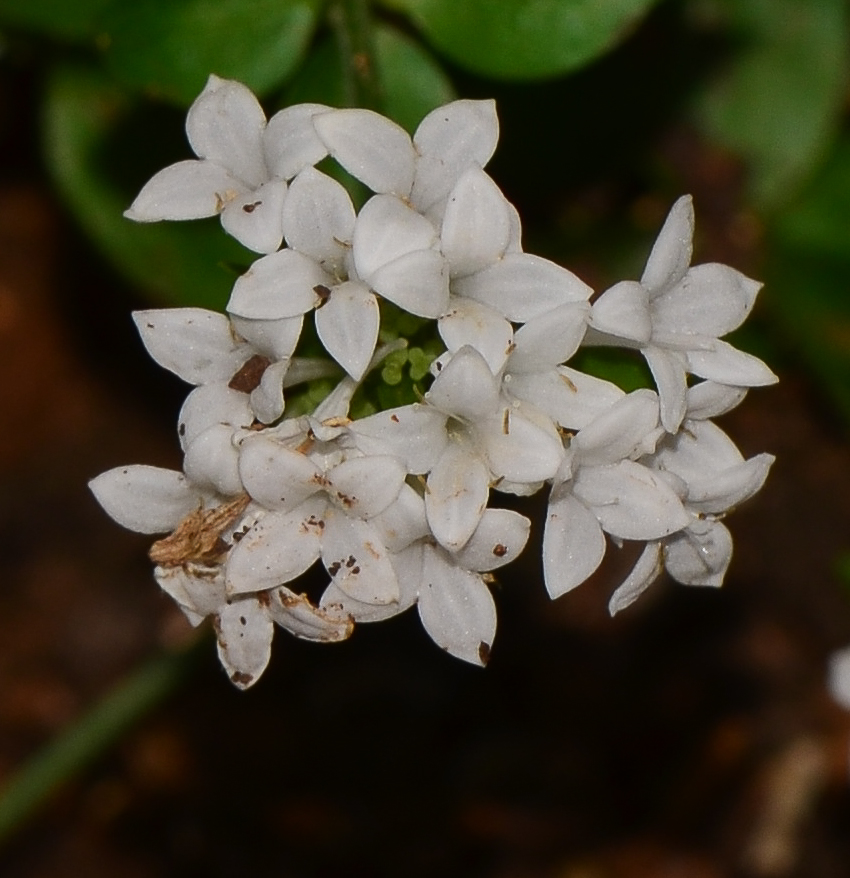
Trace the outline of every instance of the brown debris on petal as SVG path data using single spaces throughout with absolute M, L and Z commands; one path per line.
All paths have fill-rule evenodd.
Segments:
M 481 641 L 478 648 L 478 655 L 482 665 L 486 666 L 490 660 L 491 650 L 491 646 L 485 642 Z
M 271 360 L 263 356 L 256 354 L 246 361 L 240 369 L 233 375 L 228 384 L 228 388 L 245 393 L 250 393 L 259 386 L 264 373 L 271 364 Z

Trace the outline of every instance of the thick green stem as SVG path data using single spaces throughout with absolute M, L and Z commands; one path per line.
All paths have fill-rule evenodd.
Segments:
M 79 772 L 100 755 L 136 722 L 175 690 L 187 673 L 196 652 L 197 640 L 188 649 L 155 657 L 119 684 L 85 715 L 38 753 L 0 789 L 0 844 L 39 807 L 55 789 Z
M 382 112 L 384 101 L 376 60 L 369 0 L 333 0 L 328 7 L 328 17 L 337 39 L 338 49 L 343 66 L 346 102 L 349 106 L 366 108 Z

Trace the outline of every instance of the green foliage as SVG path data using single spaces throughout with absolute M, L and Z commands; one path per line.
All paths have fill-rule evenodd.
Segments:
M 61 192 L 73 210 L 84 230 L 117 268 L 135 283 L 164 303 L 224 308 L 235 276 L 222 263 L 248 265 L 254 256 L 223 233 L 217 220 L 194 223 L 137 224 L 121 217 L 136 192 L 128 191 L 103 172 L 109 166 L 110 140 L 133 109 L 133 102 L 105 78 L 87 69 L 68 66 L 56 69 L 48 80 L 44 111 L 44 144 L 47 163 Z
M 699 5 L 703 16 L 711 16 L 712 24 L 737 44 L 727 64 L 697 101 L 698 115 L 710 134 L 746 158 L 750 172 L 751 199 L 763 210 L 772 210 L 783 203 L 824 155 L 834 135 L 847 88 L 847 12 L 845 0 L 714 0 Z
M 105 15 L 97 42 L 104 47 L 108 66 L 119 79 L 130 87 L 183 104 L 189 104 L 202 89 L 210 73 L 239 80 L 261 95 L 277 87 L 289 77 L 303 57 L 316 25 L 318 0 L 143 0 L 130 3 L 114 2 Z
M 388 5 L 408 15 L 434 45 L 460 66 L 483 75 L 501 79 L 525 80 L 562 75 L 576 69 L 602 55 L 626 36 L 645 13 L 656 4 L 654 0 L 497 0 L 386 0 Z
M 5 25 L 38 33 L 62 41 L 86 41 L 92 39 L 97 31 L 97 23 L 102 11 L 114 0 L 74 0 L 73 4 L 65 0 L 0 0 L 0 21 Z

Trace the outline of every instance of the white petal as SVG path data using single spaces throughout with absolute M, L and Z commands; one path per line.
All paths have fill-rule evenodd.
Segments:
M 761 284 L 748 278 L 731 267 L 716 263 L 693 266 L 679 283 L 654 298 L 652 305 L 654 327 L 661 332 L 704 335 L 716 337 L 725 335 L 739 327 L 751 310 Z
M 632 341 L 639 345 L 648 344 L 652 333 L 652 323 L 649 307 L 649 297 L 646 288 L 634 281 L 621 281 L 604 292 L 593 304 L 589 322 L 590 326 L 598 332 Z
M 761 489 L 775 458 L 769 454 L 760 454 L 734 467 L 719 473 L 711 474 L 707 473 L 702 478 L 689 481 L 687 502 L 689 507 L 699 512 L 721 514 L 728 511 L 751 497 Z
M 700 377 L 720 383 L 746 387 L 770 385 L 778 381 L 777 376 L 759 359 L 735 348 L 723 341 L 715 340 L 710 350 L 696 350 L 687 352 L 689 371 Z
M 687 357 L 680 351 L 668 350 L 651 345 L 642 350 L 652 373 L 658 389 L 661 422 L 667 432 L 674 433 L 679 429 L 686 412 L 686 399 L 687 385 L 686 381 Z
M 283 233 L 283 209 L 287 192 L 286 182 L 276 180 L 267 183 L 252 191 L 235 198 L 226 205 L 221 214 L 221 222 L 225 231 L 246 247 L 254 252 L 266 254 L 276 251 L 281 244 Z
M 686 482 L 702 479 L 709 481 L 718 473 L 737 466 L 743 462 L 743 457 L 735 444 L 721 428 L 709 421 L 689 421 L 684 429 L 674 436 L 668 437 L 655 455 L 655 465 L 660 469 L 675 473 Z
M 607 466 L 582 467 L 573 479 L 573 490 L 576 498 L 592 509 L 604 530 L 617 538 L 634 540 L 652 540 L 667 536 L 687 526 L 691 520 L 674 491 L 657 474 L 630 460 Z
M 204 618 L 217 613 L 225 606 L 227 599 L 225 590 L 223 573 L 219 567 L 211 568 L 189 562 L 178 566 L 156 567 L 154 571 L 154 577 L 164 592 L 176 601 L 193 626 L 197 626 Z
M 504 509 L 486 509 L 479 524 L 471 538 L 455 556 L 460 566 L 472 571 L 483 572 L 496 569 L 509 563 L 519 556 L 527 542 L 531 523 L 529 519 L 515 511 Z
M 309 166 L 292 181 L 283 211 L 283 230 L 289 247 L 298 250 L 326 267 L 342 262 L 350 248 L 355 222 L 355 212 L 348 193 L 338 182 Z
M 230 318 L 233 329 L 259 353 L 273 360 L 280 360 L 291 357 L 298 342 L 303 324 L 303 315 L 299 314 L 293 317 L 268 320 L 254 320 L 231 314 Z
M 510 357 L 509 369 L 511 373 L 546 370 L 565 362 L 576 352 L 585 334 L 590 308 L 586 303 L 568 303 L 552 310 L 541 316 L 529 321 L 519 328 L 514 337 L 515 348 Z
M 705 420 L 716 417 L 729 411 L 738 405 L 748 393 L 746 388 L 723 385 L 710 381 L 703 381 L 688 388 L 687 395 L 687 418 L 692 419 Z
M 256 98 L 248 88 L 240 83 L 211 75 L 203 91 L 190 108 L 187 115 L 186 129 L 189 141 L 196 155 L 220 165 L 251 187 L 256 187 L 268 178 L 261 146 L 261 137 L 266 124 L 265 114 Z
M 485 359 L 477 350 L 467 345 L 455 353 L 444 367 L 425 396 L 426 401 L 442 412 L 467 420 L 473 421 L 495 413 L 499 404 L 499 389 L 498 384 Z
M 505 407 L 494 417 L 481 423 L 476 430 L 477 438 L 495 480 L 502 478 L 512 483 L 538 483 L 555 476 L 563 459 L 563 443 L 551 419 L 527 404 L 515 403 Z
M 377 195 L 370 199 L 361 209 L 356 221 L 353 237 L 353 254 L 358 275 L 367 282 L 379 268 L 406 254 L 432 247 L 437 241 L 436 231 L 428 220 L 409 207 L 398 198 L 388 195 Z
M 648 542 L 645 547 L 635 566 L 627 578 L 613 593 L 608 604 L 609 614 L 613 616 L 633 603 L 658 577 L 663 569 L 664 555 L 662 544 L 658 542 Z M 681 535 L 676 535 L 672 539 L 676 539 Z
M 315 318 L 317 334 L 328 353 L 340 364 L 351 377 L 358 381 L 363 377 L 371 360 L 378 337 L 380 318 L 378 305 L 374 295 L 365 284 L 353 280 L 334 287 L 329 298 L 316 312 Z
M 269 513 L 235 544 L 226 561 L 226 581 L 229 594 L 237 594 L 265 590 L 288 582 L 305 572 L 320 556 L 321 536 L 325 526 L 324 517 L 327 505 L 325 498 L 311 498 L 289 513 Z
M 401 462 L 396 457 L 382 456 L 350 458 L 336 466 L 327 473 L 328 485 L 328 495 L 333 502 L 348 514 L 359 518 L 368 519 L 378 515 L 397 499 L 407 474 Z
M 414 404 L 387 410 L 353 422 L 350 428 L 357 446 L 365 454 L 391 454 L 401 459 L 407 471 L 416 474 L 428 473 L 446 446 L 445 415 L 428 406 Z
M 489 475 L 482 461 L 458 443 L 450 443 L 429 476 L 425 499 L 427 518 L 435 538 L 444 546 L 453 551 L 459 550 L 469 539 L 481 520 L 489 495 Z
M 446 197 L 462 173 L 470 167 L 483 167 L 493 154 L 498 140 L 498 122 L 494 101 L 459 100 L 433 110 L 423 119 L 414 135 L 413 141 L 419 154 L 411 198 L 418 210 L 426 211 L 437 202 Z
M 608 409 L 579 431 L 572 441 L 571 446 L 584 465 L 602 465 L 615 462 L 630 457 L 640 450 L 646 452 L 643 446 L 648 436 L 653 436 L 658 423 L 658 398 L 652 391 L 641 389 L 624 396 Z
M 403 483 L 396 499 L 386 509 L 370 520 L 378 528 L 383 543 L 391 553 L 401 553 L 415 541 L 430 535 L 423 498 L 409 485 Z
M 133 465 L 111 469 L 97 476 L 89 482 L 89 487 L 97 500 L 110 517 L 127 529 L 146 534 L 165 533 L 174 529 L 183 518 L 199 506 L 199 495 L 193 490 L 183 473 L 145 465 Z
M 590 297 L 592 290 L 572 273 L 554 263 L 531 254 L 519 253 L 508 253 L 502 260 L 475 274 L 455 280 L 452 285 L 452 293 L 461 296 L 466 296 L 494 308 L 511 321 L 525 322 L 568 302 L 584 302 Z
M 202 433 L 211 426 L 222 424 L 235 427 L 248 427 L 253 421 L 253 416 L 247 395 L 231 389 L 222 383 L 214 383 L 195 388 L 187 397 L 178 416 L 178 430 L 181 446 L 184 450 Z
M 133 318 L 148 353 L 161 366 L 173 372 L 190 384 L 202 384 L 219 381 L 227 382 L 251 355 L 251 349 L 235 340 L 227 315 L 199 308 L 169 308 L 133 312 Z
M 188 478 L 197 485 L 212 489 L 217 493 L 227 496 L 233 496 L 242 493 L 243 489 L 238 470 L 238 461 L 239 453 L 233 442 L 234 428 L 223 424 L 214 424 L 196 436 L 186 447 L 183 464 L 184 470 Z
M 692 253 L 692 240 L 694 228 L 694 216 L 692 198 L 688 195 L 678 199 L 671 209 L 653 247 L 640 282 L 652 293 L 659 293 L 680 280 L 688 270 Z
M 330 108 L 320 104 L 305 103 L 287 107 L 272 116 L 263 134 L 262 143 L 266 163 L 270 176 L 288 180 L 294 177 L 305 168 L 321 161 L 327 154 L 327 150 L 316 133 L 313 124 L 313 117 L 318 113 L 328 112 Z
M 728 530 L 722 523 L 714 521 L 704 521 L 673 536 L 665 543 L 665 567 L 672 578 L 686 585 L 719 587 L 722 583 L 732 555 L 733 548 L 732 537 Z
M 462 175 L 449 195 L 443 219 L 441 234 L 441 249 L 448 260 L 452 277 L 459 277 L 471 274 L 493 264 L 505 253 L 511 235 L 511 217 L 507 201 L 502 193 L 488 175 L 478 168 L 471 168 Z
M 139 222 L 151 222 L 163 220 L 184 220 L 208 217 L 218 214 L 230 200 L 248 191 L 246 186 L 220 166 L 206 161 L 187 160 L 168 166 L 154 175 L 145 185 L 124 215 L 129 219 Z
M 398 602 L 400 595 L 399 584 L 385 547 L 381 544 L 378 530 L 369 522 L 350 517 L 341 512 L 328 510 L 326 524 L 322 548 L 322 561 L 334 582 L 341 590 L 355 599 L 364 603 L 387 604 Z
M 296 594 L 283 586 L 266 594 L 269 600 L 268 611 L 273 621 L 300 639 L 324 643 L 341 641 L 347 639 L 353 631 L 354 626 L 350 619 L 313 605 L 304 594 Z
M 342 109 L 314 116 L 313 122 L 315 129 L 331 156 L 350 173 L 377 193 L 390 193 L 402 196 L 409 195 L 413 181 L 416 154 L 410 137 L 400 126 L 372 111 L 360 109 Z
M 242 444 L 239 459 L 239 470 L 243 485 L 250 496 L 267 509 L 289 511 L 294 509 L 324 486 L 324 477 L 316 464 L 303 454 L 285 447 L 275 440 L 262 435 L 247 438 Z
M 422 624 L 435 643 L 451 654 L 466 661 L 482 666 L 487 665 L 496 630 L 496 610 L 492 595 L 480 576 L 458 567 L 449 556 L 431 547 L 426 547 L 423 565 L 423 575 L 418 604 Z
M 445 258 L 435 250 L 429 249 L 408 253 L 379 268 L 369 279 L 371 287 L 382 296 L 412 314 L 432 319 L 439 317 L 449 306 L 449 273 Z
M 267 666 L 270 659 L 273 625 L 268 612 L 254 596 L 240 600 L 236 600 L 221 609 L 215 624 L 219 657 L 232 682 L 240 689 L 247 689 L 256 682 Z
M 289 360 L 282 360 L 273 363 L 264 370 L 259 384 L 250 394 L 250 406 L 259 422 L 265 424 L 271 424 L 282 415 L 285 405 L 283 388 L 284 380 L 289 368 Z
M 590 511 L 566 489 L 556 489 L 549 504 L 543 540 L 543 562 L 544 578 L 547 590 L 552 599 L 557 598 L 581 584 L 597 569 L 604 556 L 606 544 L 602 529 L 594 514 Z
M 237 279 L 227 306 L 228 311 L 239 316 L 252 319 L 274 319 L 292 317 L 303 314 L 320 301 L 314 287 L 327 285 L 330 281 L 328 275 L 311 259 L 296 251 L 285 249 L 258 259 L 246 273 Z
M 482 354 L 493 374 L 498 373 L 504 364 L 513 341 L 514 335 L 512 324 L 496 311 L 471 299 L 455 298 L 451 303 L 451 308 L 439 318 L 438 328 L 440 335 L 450 352 L 454 353 L 466 345 L 471 345 Z

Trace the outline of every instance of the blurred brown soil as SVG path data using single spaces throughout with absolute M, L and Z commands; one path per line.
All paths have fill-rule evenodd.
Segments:
M 809 383 L 789 371 L 777 388 L 754 392 L 723 424 L 747 455 L 770 450 L 779 458 L 763 493 L 729 519 L 737 550 L 726 586 L 718 592 L 660 583 L 636 605 L 611 621 L 604 608 L 614 580 L 599 577 L 553 604 L 545 597 L 535 562 L 501 577 L 499 635 L 486 672 L 442 656 L 420 630 L 415 615 L 357 631 L 349 643 L 327 649 L 278 635 L 272 667 L 254 690 L 236 693 L 216 663 L 213 645 L 185 687 L 55 797 L 0 853 L 3 878 L 147 878 L 151 876 L 485 876 L 493 878 L 835 878 L 850 875 L 849 717 L 830 702 L 823 685 L 828 652 L 850 641 L 850 604 L 833 567 L 850 548 L 850 446 Z M 75 241 L 55 205 L 37 188 L 18 186 L 0 191 L 0 352 L 2 587 L 0 601 L 0 782 L 158 647 L 186 636 L 188 628 L 151 580 L 144 540 L 109 522 L 86 491 L 86 480 L 113 465 L 135 462 L 179 466 L 171 424 L 181 389 L 146 361 L 129 323 L 129 302 L 110 298 L 109 281 L 74 257 Z M 608 574 L 621 570 L 625 561 L 613 552 Z

